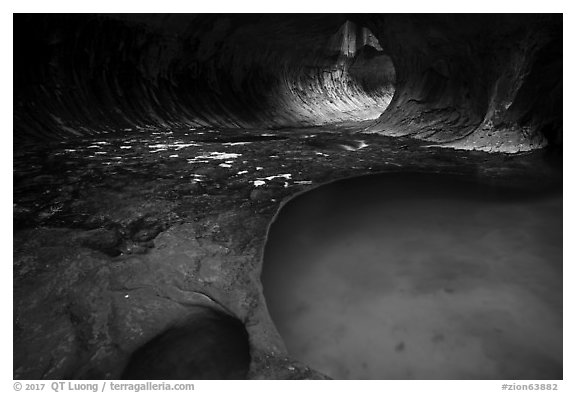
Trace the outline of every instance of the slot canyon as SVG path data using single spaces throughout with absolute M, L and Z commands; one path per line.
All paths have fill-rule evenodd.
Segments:
M 13 377 L 20 379 L 563 379 L 562 357 L 563 19 L 562 14 L 349 14 L 14 14 L 13 44 Z

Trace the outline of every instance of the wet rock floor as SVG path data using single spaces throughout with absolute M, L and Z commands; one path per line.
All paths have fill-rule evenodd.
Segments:
M 251 356 L 250 378 L 324 378 L 321 374 L 290 358 L 268 314 L 260 282 L 261 262 L 268 226 L 283 201 L 296 194 L 333 180 L 372 173 L 408 171 L 460 173 L 490 184 L 503 184 L 509 187 L 552 187 L 561 184 L 561 172 L 548 161 L 545 151 L 521 155 L 505 155 L 441 148 L 410 139 L 356 133 L 363 125 L 351 124 L 303 129 L 269 130 L 180 129 L 167 130 L 141 129 L 56 142 L 14 145 L 14 379 L 119 378 L 131 353 L 186 315 L 189 310 L 199 304 L 226 309 L 244 322 L 250 336 Z

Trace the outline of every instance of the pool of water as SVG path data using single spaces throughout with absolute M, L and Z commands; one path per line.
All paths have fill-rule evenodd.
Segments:
M 336 379 L 562 379 L 562 191 L 508 190 L 481 185 L 462 177 L 415 174 L 388 174 L 344 180 L 327 185 L 297 197 L 284 206 L 271 227 L 265 252 L 262 279 L 268 308 L 291 356 Z

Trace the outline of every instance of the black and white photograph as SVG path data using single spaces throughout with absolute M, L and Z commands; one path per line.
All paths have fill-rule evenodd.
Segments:
M 12 148 L 3 153 L 11 163 L 12 207 L 6 246 L 11 252 L 11 301 L 12 331 L 4 338 L 12 344 L 7 391 L 207 391 L 201 380 L 326 380 L 326 390 L 336 381 L 461 381 L 493 384 L 487 392 L 514 390 L 564 391 L 566 348 L 564 267 L 573 261 L 564 257 L 563 156 L 564 13 L 556 12 L 387 12 L 385 3 L 368 13 L 353 6 L 318 11 L 270 12 L 253 7 L 242 13 L 222 5 L 221 12 L 198 12 L 191 2 L 180 12 L 70 12 L 14 12 L 12 16 Z

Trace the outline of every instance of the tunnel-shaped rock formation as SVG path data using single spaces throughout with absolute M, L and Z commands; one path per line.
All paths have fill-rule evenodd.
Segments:
M 562 119 L 562 18 L 557 15 L 343 15 L 325 15 L 116 15 L 16 16 L 15 45 L 15 136 L 47 138 L 150 127 L 209 126 L 240 128 L 267 127 L 295 127 L 380 118 L 368 130 L 389 135 L 408 135 L 458 148 L 516 152 L 561 143 Z M 392 105 L 387 107 L 397 85 Z
M 184 125 L 253 128 L 297 127 L 375 118 L 385 110 L 393 95 L 394 67 L 382 51 L 374 35 L 344 18 L 307 15 L 236 16 L 173 16 L 159 21 L 147 16 L 76 16 L 57 17 L 23 16 L 16 35 L 22 42 L 17 46 L 16 67 L 23 70 L 16 80 L 16 136 L 37 136 L 78 135 L 126 129 Z

